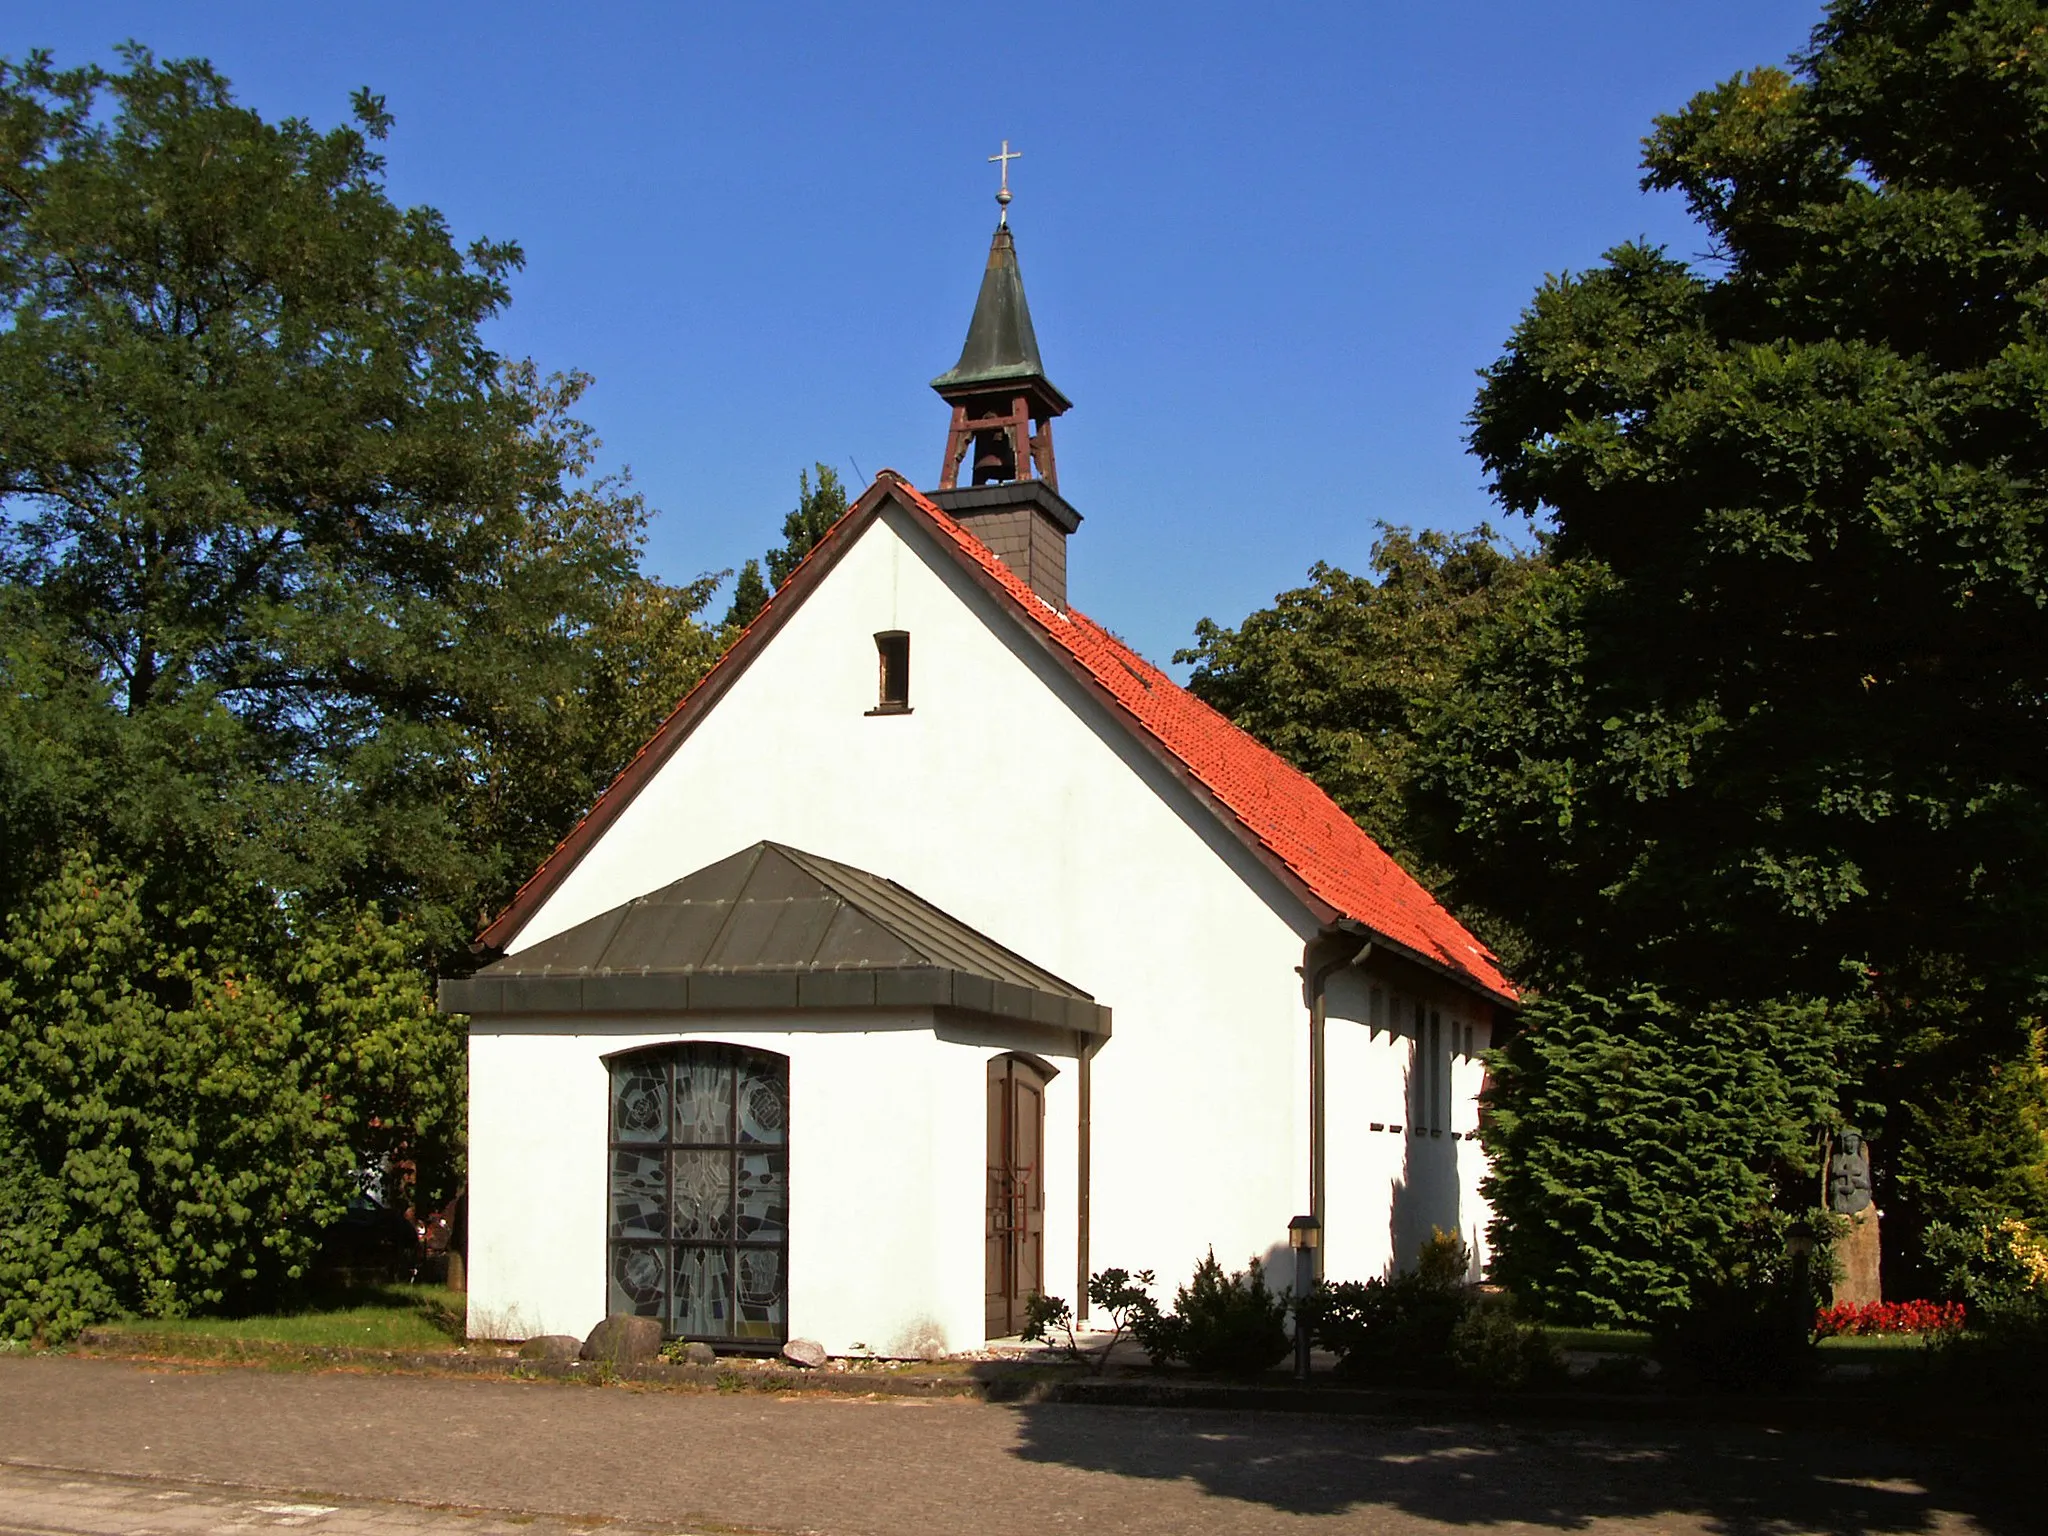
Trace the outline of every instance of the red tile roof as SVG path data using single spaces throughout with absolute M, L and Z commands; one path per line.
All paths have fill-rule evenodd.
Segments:
M 945 512 L 907 484 L 899 484 L 901 494 L 1006 591 L 1033 623 L 1071 655 L 1153 737 L 1313 893 L 1341 914 L 1510 1002 L 1518 995 L 1489 950 L 1348 816 L 1314 781 L 1163 673 L 1107 630 L 1076 610 L 1056 610 Z
M 927 519 L 937 533 L 1126 712 L 1132 726 L 1176 761 L 1239 824 L 1239 828 L 1329 909 L 1505 1002 L 1519 997 L 1490 952 L 1306 776 L 1079 612 L 1052 607 L 970 533 L 893 471 L 886 471 L 808 554 L 725 655 L 682 702 L 477 941 L 479 948 L 502 949 L 681 741 L 698 715 L 710 707 L 850 543 L 853 530 L 877 514 L 886 496 Z

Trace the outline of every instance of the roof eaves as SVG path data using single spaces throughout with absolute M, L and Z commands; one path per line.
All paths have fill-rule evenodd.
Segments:
M 1378 948 L 1383 948 L 1420 967 L 1470 990 L 1477 990 L 1502 1006 L 1518 1011 L 1522 1005 L 1518 996 L 1495 988 L 1475 975 L 1390 936 L 1364 921 L 1342 916 L 1332 925 L 1333 929 L 1355 939 L 1365 939 Z
M 930 500 L 906 484 L 903 497 L 944 534 L 940 542 L 984 589 L 1008 598 L 1035 623 L 1026 631 L 1094 697 L 1110 706 L 1131 737 L 1210 810 L 1301 903 L 1318 926 L 1328 927 L 1343 921 L 1377 933 L 1379 929 L 1339 907 L 1322 893 L 1235 807 L 1202 778 L 1201 774 L 1092 671 L 1061 635 L 1059 625 L 1074 631 L 1091 630 L 1114 651 L 1116 661 L 1148 692 L 1162 682 L 1234 736 L 1243 735 L 1242 728 L 1170 681 L 1163 673 L 1080 612 L 1055 610 L 990 554 L 985 562 L 975 553 L 985 548 Z M 1469 970 L 1383 934 L 1387 942 L 1464 987 L 1512 1004 L 1512 993 L 1492 985 L 1489 976 L 1498 974 L 1496 963 L 1473 941 L 1479 963 Z M 1323 792 L 1291 765 L 1262 747 L 1277 765 L 1317 796 Z M 1416 892 L 1463 936 L 1470 934 L 1417 883 Z

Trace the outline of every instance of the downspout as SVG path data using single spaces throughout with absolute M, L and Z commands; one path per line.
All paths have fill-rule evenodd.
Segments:
M 1077 1219 L 1077 1260 L 1075 1313 L 1077 1322 L 1085 1323 L 1089 1315 L 1091 1144 L 1092 1093 L 1092 1059 L 1103 1043 L 1101 1037 L 1076 1033 L 1079 1050 L 1078 1072 Z
M 1329 978 L 1340 970 L 1361 965 L 1373 953 L 1374 943 L 1368 940 L 1355 954 L 1306 969 L 1310 1006 L 1309 1069 L 1310 1125 L 1309 1148 L 1310 1178 L 1310 1211 L 1319 1225 L 1321 1236 L 1315 1255 L 1316 1279 L 1320 1279 L 1328 1240 L 1327 1197 L 1327 1074 L 1325 1048 L 1326 1024 L 1326 988 Z

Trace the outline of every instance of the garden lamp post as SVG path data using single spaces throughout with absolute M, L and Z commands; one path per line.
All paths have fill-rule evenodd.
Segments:
M 1803 1275 L 1808 1266 L 1815 1244 L 1815 1235 L 1810 1225 L 1802 1219 L 1794 1222 L 1788 1230 L 1786 1244 L 1788 1254 L 1792 1260 L 1795 1273 Z
M 1310 1332 L 1307 1322 L 1307 1303 L 1314 1286 L 1316 1257 L 1320 1236 L 1320 1221 L 1312 1215 L 1296 1215 L 1289 1223 L 1289 1244 L 1294 1254 L 1295 1332 L 1295 1372 L 1297 1379 L 1306 1382 L 1310 1375 Z
M 1793 1221 L 1787 1232 L 1786 1247 L 1792 1266 L 1792 1288 L 1791 1305 L 1800 1326 L 1810 1329 L 1814 1312 L 1813 1294 L 1810 1282 L 1810 1263 L 1815 1244 L 1815 1232 L 1804 1219 Z

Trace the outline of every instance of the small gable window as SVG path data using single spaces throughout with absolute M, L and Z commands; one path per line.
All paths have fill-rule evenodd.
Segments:
M 888 631 L 874 635 L 878 656 L 879 685 L 877 705 L 869 714 L 897 714 L 910 712 L 909 694 L 910 676 L 910 636 L 905 631 Z

